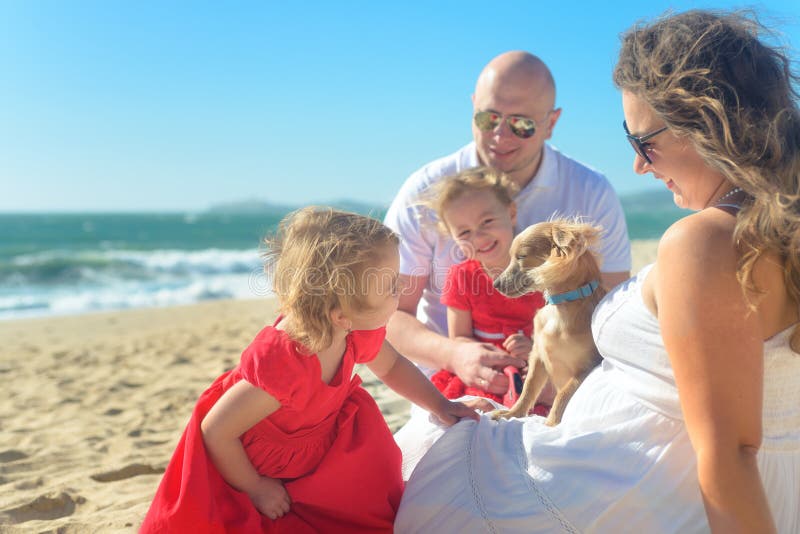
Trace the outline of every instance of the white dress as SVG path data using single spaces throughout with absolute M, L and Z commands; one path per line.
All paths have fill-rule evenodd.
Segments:
M 641 286 L 649 267 L 605 297 L 596 309 L 592 323 L 593 334 L 604 361 L 590 375 L 570 401 L 559 427 L 547 427 L 539 416 L 495 422 L 484 416 L 479 422 L 462 421 L 446 431 L 423 417 L 414 418 L 396 434 L 409 478 L 395 524 L 396 532 L 457 533 L 645 532 L 650 533 L 705 532 L 709 530 L 697 480 L 696 461 L 683 420 L 673 373 L 661 339 L 658 323 L 641 299 Z M 800 356 L 788 348 L 791 328 L 765 341 L 763 443 L 758 456 L 758 464 L 774 519 L 781 533 L 800 533 Z

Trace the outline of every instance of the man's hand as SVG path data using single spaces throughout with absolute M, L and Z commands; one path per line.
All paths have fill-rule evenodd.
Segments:
M 510 354 L 490 344 L 477 342 L 473 340 L 459 339 L 456 343 L 455 351 L 449 362 L 450 370 L 458 376 L 466 385 L 479 388 L 493 393 L 503 395 L 508 389 L 508 378 L 501 372 L 504 367 L 510 365 L 520 368 L 527 363 L 525 359 L 515 358 Z

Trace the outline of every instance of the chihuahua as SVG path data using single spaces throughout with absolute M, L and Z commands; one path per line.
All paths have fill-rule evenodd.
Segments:
M 533 345 L 528 362 L 528 370 L 521 395 L 510 410 L 495 410 L 491 415 L 493 419 L 527 416 L 549 378 L 557 390 L 551 410 L 546 421 L 547 426 L 555 426 L 561 421 L 566 405 L 580 384 L 601 359 L 593 341 L 590 325 L 593 309 L 606 292 L 600 285 L 599 259 L 591 249 L 599 238 L 600 228 L 572 220 L 553 220 L 532 225 L 514 238 L 511 247 L 511 263 L 494 281 L 494 287 L 506 296 L 515 297 L 534 291 L 543 291 L 547 304 L 534 316 Z

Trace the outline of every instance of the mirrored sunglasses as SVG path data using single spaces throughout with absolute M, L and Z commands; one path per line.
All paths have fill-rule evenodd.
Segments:
M 499 126 L 504 119 L 514 136 L 525 139 L 532 137 L 536 132 L 536 123 L 534 119 L 519 115 L 512 115 L 504 116 L 499 113 L 491 111 L 477 111 L 474 116 L 474 123 L 481 131 L 489 131 L 493 130 Z

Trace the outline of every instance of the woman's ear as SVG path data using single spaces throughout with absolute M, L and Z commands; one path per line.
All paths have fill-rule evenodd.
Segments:
M 517 208 L 516 203 L 512 201 L 509 205 L 509 212 L 511 219 L 512 225 L 515 226 L 517 221 Z

